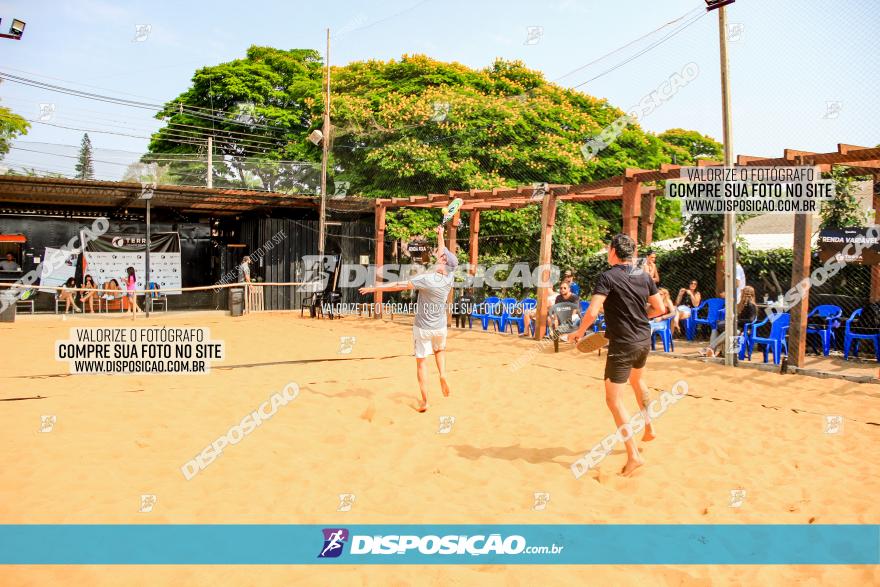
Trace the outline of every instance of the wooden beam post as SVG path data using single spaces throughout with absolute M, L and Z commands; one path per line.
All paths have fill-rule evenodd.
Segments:
M 375 280 L 375 285 L 379 285 L 382 281 L 381 273 L 384 262 L 384 240 L 386 224 L 386 208 L 377 202 L 375 212 L 375 269 L 376 273 Z M 382 303 L 383 295 L 381 291 L 376 291 L 374 294 L 374 317 L 381 318 L 382 312 Z
M 469 256 L 469 273 L 475 276 L 478 262 L 478 242 L 480 226 L 480 209 L 473 209 L 470 213 Z
M 642 197 L 641 226 L 640 232 L 641 234 L 641 240 L 644 246 L 648 247 L 652 244 L 653 238 L 653 226 L 655 222 L 656 214 L 656 195 L 652 194 L 647 194 Z
M 457 225 L 460 221 L 460 212 L 456 212 L 449 224 L 446 248 L 454 254 L 457 254 L 457 244 L 456 240 L 457 234 Z M 447 327 L 452 327 L 452 305 L 454 302 L 454 283 L 452 288 L 449 293 L 447 300 Z
M 798 286 L 802 281 L 806 280 L 806 287 L 799 286 L 798 290 L 804 292 L 802 298 L 797 304 L 790 308 L 790 325 L 788 333 L 788 363 L 796 367 L 804 367 L 807 318 L 809 307 L 809 284 L 811 253 L 810 249 L 811 241 L 812 214 L 795 214 L 793 249 L 793 261 L 791 281 L 791 288 Z
M 880 265 L 872 265 L 871 270 L 870 301 L 873 303 L 880 301 Z M 873 195 L 874 223 L 880 226 L 880 174 L 873 174 Z
M 552 258 L 552 239 L 556 213 L 556 193 L 551 189 L 545 193 L 542 205 L 540 249 L 539 256 L 539 266 L 545 266 L 540 278 L 542 283 L 548 284 L 550 280 L 550 272 L 549 268 Z M 537 309 L 535 339 L 542 340 L 546 328 L 548 307 L 546 299 L 550 290 L 548 286 L 538 287 L 537 294 Z
M 622 232 L 632 238 L 637 242 L 638 238 L 638 222 L 641 211 L 641 183 L 633 180 L 626 180 L 623 184 L 622 201 Z

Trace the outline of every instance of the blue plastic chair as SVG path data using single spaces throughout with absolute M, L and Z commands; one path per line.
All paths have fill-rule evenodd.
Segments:
M 588 309 L 590 304 L 589 301 L 580 300 L 579 305 L 579 310 L 582 317 L 585 315 Z
M 489 321 L 495 319 L 495 308 L 500 305 L 501 301 L 497 296 L 490 296 L 480 303 L 475 305 L 474 310 L 471 315 L 481 321 L 482 329 L 487 331 L 488 327 Z
M 656 336 L 659 336 L 663 344 L 663 348 L 664 352 L 670 352 L 674 350 L 674 345 L 672 337 L 672 317 L 660 322 L 651 321 L 651 346 L 652 350 L 655 350 Z
M 739 360 L 744 360 L 748 349 L 750 349 L 752 344 L 751 340 L 755 332 L 754 328 L 757 323 L 757 318 L 744 324 L 742 334 L 738 336 L 738 348 L 739 346 L 738 356 Z
M 787 313 L 782 313 L 771 320 L 773 315 L 768 315 L 764 320 L 751 324 L 751 334 L 748 339 L 749 342 L 746 349 L 750 361 L 755 344 L 763 344 L 763 349 L 764 362 L 768 363 L 768 351 L 773 353 L 774 364 L 780 364 L 782 354 L 788 354 L 787 343 L 786 338 L 790 323 L 790 315 Z M 761 337 L 757 336 L 757 328 L 769 322 L 771 322 L 771 331 L 768 337 Z
M 825 356 L 829 355 L 832 342 L 835 341 L 836 337 L 833 330 L 835 321 L 841 317 L 843 312 L 839 306 L 827 304 L 817 306 L 809 313 L 807 318 L 808 324 L 806 331 L 807 335 L 813 334 L 818 335 L 821 341 L 823 354 Z M 825 321 L 821 327 L 809 327 L 811 317 L 818 321 Z M 811 346 L 816 350 L 815 346 Z
M 693 340 L 697 333 L 697 329 L 700 324 L 705 325 L 712 329 L 717 329 L 718 322 L 723 319 L 721 313 L 723 312 L 725 303 L 723 298 L 711 298 L 702 302 L 697 308 L 692 309 L 691 314 L 686 320 L 685 327 L 685 333 L 687 340 Z M 706 314 L 705 318 L 699 318 L 699 312 L 704 309 L 706 310 Z
M 504 300 L 500 300 L 496 297 L 497 301 L 493 304 L 488 304 L 486 308 L 486 326 L 484 330 L 488 328 L 488 324 L 492 324 L 495 325 L 496 331 L 501 331 L 503 332 L 507 316 L 506 305 L 505 305 L 510 298 Z
M 520 302 L 512 298 L 506 298 L 503 302 L 505 306 L 506 317 L 505 322 L 505 330 L 510 326 L 511 333 L 513 332 L 512 325 L 516 325 L 519 334 L 523 333 L 525 329 L 525 312 L 535 308 L 537 304 L 536 300 L 532 298 L 527 298 Z M 518 309 L 522 311 L 516 316 L 514 311 Z M 514 302 L 511 304 L 507 303 L 510 301 Z
M 852 343 L 856 343 L 853 353 L 854 357 L 858 357 L 858 353 L 859 341 L 864 340 L 869 340 L 873 342 L 877 361 L 880 362 L 880 331 L 876 334 L 858 333 L 851 332 L 851 325 L 861 314 L 863 309 L 861 308 L 854 311 L 845 324 L 844 351 L 844 359 L 848 360 Z

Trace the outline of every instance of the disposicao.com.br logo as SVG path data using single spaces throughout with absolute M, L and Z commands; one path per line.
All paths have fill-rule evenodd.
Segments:
M 329 528 L 323 530 L 323 546 L 318 558 L 337 558 L 343 553 L 345 543 L 349 543 L 349 555 L 405 555 L 409 554 L 434 555 L 469 555 L 473 556 L 490 555 L 554 554 L 560 554 L 565 546 L 553 544 L 548 546 L 528 546 L 524 537 L 520 535 L 509 535 L 504 537 L 500 534 L 478 535 L 350 535 L 347 528 Z

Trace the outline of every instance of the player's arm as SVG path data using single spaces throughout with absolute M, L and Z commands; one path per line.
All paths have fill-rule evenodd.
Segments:
M 601 294 L 593 294 L 588 307 L 582 319 L 578 329 L 571 338 L 573 338 L 573 342 L 577 343 L 584 336 L 586 332 L 595 322 L 603 305 L 606 296 Z
M 655 293 L 648 298 L 649 305 L 648 318 L 651 319 L 665 315 L 667 312 L 660 293 Z
M 444 231 L 442 223 L 436 229 L 437 236 L 438 242 L 436 255 L 439 256 L 443 254 L 446 250 L 444 239 Z
M 393 282 L 381 283 L 371 287 L 363 287 L 359 289 L 359 293 L 362 295 L 379 291 L 384 292 L 396 292 L 414 289 L 414 285 L 409 281 L 403 281 L 399 282 Z

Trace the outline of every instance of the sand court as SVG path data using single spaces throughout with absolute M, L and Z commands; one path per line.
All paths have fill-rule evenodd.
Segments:
M 417 389 L 409 322 L 365 319 L 309 320 L 290 313 L 265 313 L 234 319 L 217 314 L 160 316 L 135 324 L 204 327 L 225 344 L 226 358 L 205 375 L 68 375 L 67 364 L 54 360 L 54 341 L 67 338 L 71 326 L 96 326 L 96 319 L 26 320 L 0 327 L 5 342 L 0 379 L 1 439 L 7 450 L 0 490 L 0 514 L 4 523 L 309 524 L 425 523 L 868 524 L 880 523 L 877 443 L 880 438 L 880 386 L 716 366 L 651 354 L 646 372 L 653 399 L 682 379 L 689 393 L 656 420 L 658 439 L 639 445 L 647 464 L 630 479 L 616 475 L 626 458 L 621 444 L 598 467 L 576 480 L 569 466 L 615 429 L 601 387 L 604 358 L 566 350 L 554 355 L 552 345 L 475 331 L 450 329 L 447 358 L 452 397 L 443 398 L 432 370 L 428 413 L 416 413 Z M 236 577 L 248 584 L 335 578 L 345 583 L 408 584 L 417 578 L 437 582 L 529 584 L 530 580 L 572 581 L 584 575 L 614 580 L 622 571 L 616 567 L 416 568 L 269 568 L 255 576 L 243 568 L 177 568 L 126 567 L 69 569 L 6 567 L 1 572 L 26 585 L 62 575 L 69 584 L 142 584 L 174 578 L 192 585 Z M 863 584 L 880 579 L 875 567 L 703 567 L 628 568 L 627 581 L 646 578 L 641 584 L 733 584 L 766 579 Z M 187 480 L 180 468 L 292 382 L 300 392 Z M 827 432 L 828 416 L 841 416 L 839 433 Z M 141 512 L 142 495 L 156 496 L 151 512 Z M 535 510 L 536 493 L 550 494 L 545 509 Z M 54 416 L 51 432 L 41 432 L 41 416 Z M 349 511 L 340 511 L 340 495 L 354 495 Z M 100 325 L 130 327 L 130 320 L 100 320 Z M 627 395 L 627 409 L 636 410 L 634 395 Z

